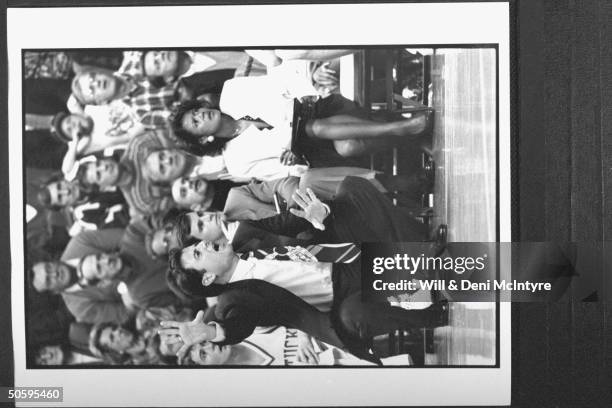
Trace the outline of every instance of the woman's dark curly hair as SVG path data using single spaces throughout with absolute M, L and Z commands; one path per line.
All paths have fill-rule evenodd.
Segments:
M 217 296 L 225 290 L 225 285 L 213 284 L 206 286 L 202 286 L 202 276 L 205 271 L 198 271 L 194 269 L 190 269 L 182 267 L 181 258 L 183 249 L 174 249 L 169 252 L 169 268 L 166 275 L 166 281 L 170 289 L 178 296 L 183 299 L 194 301 L 201 301 L 208 297 L 212 297 Z
M 186 113 L 194 109 L 205 108 L 210 108 L 208 102 L 204 101 L 192 100 L 181 104 L 175 108 L 170 118 L 170 122 L 175 135 L 180 140 L 186 144 L 185 150 L 200 156 L 205 155 L 215 155 L 219 154 L 221 150 L 230 139 L 216 137 L 211 141 L 206 140 L 209 135 L 204 136 L 192 134 L 183 128 L 183 119 Z

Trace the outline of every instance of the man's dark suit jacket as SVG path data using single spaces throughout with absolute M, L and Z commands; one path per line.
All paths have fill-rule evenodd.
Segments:
M 225 340 L 219 344 L 236 344 L 244 340 L 251 335 L 257 326 L 270 326 L 281 325 L 298 329 L 322 341 L 340 348 L 348 348 L 351 353 L 366 360 L 378 363 L 377 359 L 368 352 L 368 347 L 355 339 L 342 341 L 335 330 L 331 314 L 320 311 L 289 291 L 265 281 L 257 279 L 251 279 L 229 283 L 223 293 L 219 295 L 217 304 L 210 308 L 205 315 L 205 321 L 215 321 L 223 327 L 225 332 Z M 207 305 L 202 305 L 203 310 Z
M 240 224 L 233 238 L 232 243 L 235 252 L 242 253 L 252 251 L 259 249 L 267 249 L 280 246 L 294 246 L 298 245 L 302 246 L 307 245 L 309 241 L 288 236 L 275 232 L 275 226 L 265 223 L 260 225 L 258 221 L 240 221 Z M 275 220 L 270 220 L 272 224 Z
M 313 235 L 311 243 L 378 242 L 421 242 L 427 238 L 427 226 L 415 219 L 410 213 L 408 209 L 394 206 L 390 199 L 380 192 L 367 180 L 357 177 L 347 177 L 340 185 L 335 200 L 328 202 L 331 212 L 324 222 L 326 227 L 324 231 L 315 230 L 309 222 L 288 212 L 272 217 L 260 220 L 243 222 L 269 233 L 286 237 L 296 237 L 300 234 L 308 233 Z

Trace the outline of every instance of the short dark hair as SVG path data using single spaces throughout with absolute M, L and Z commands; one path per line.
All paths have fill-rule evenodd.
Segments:
M 145 68 L 145 58 L 147 53 L 157 50 L 143 50 L 140 58 L 140 62 L 142 69 L 142 73 L 149 83 L 153 88 L 161 88 L 169 84 L 163 76 L 156 76 L 148 75 Z
M 167 259 L 167 254 L 162 255 L 158 255 L 153 252 L 152 245 L 153 237 L 155 233 L 161 229 L 165 229 L 169 227 L 173 229 L 176 225 L 177 219 L 184 211 L 176 208 L 171 208 L 162 216 L 153 216 L 150 221 L 150 227 L 152 228 L 145 236 L 145 248 L 149 256 L 153 259 L 159 259 L 157 258 Z
M 107 322 L 103 323 L 100 323 L 93 326 L 90 332 L 89 341 L 89 349 L 94 356 L 101 358 L 112 364 L 125 364 L 130 360 L 131 356 L 127 353 L 122 353 L 105 346 L 100 343 L 100 337 L 102 332 L 107 328 L 117 329 L 117 328 L 121 327 L 119 324 L 111 322 Z
M 94 190 L 97 186 L 94 184 L 87 181 L 86 176 L 87 166 L 91 163 L 95 163 L 98 161 L 94 162 L 88 162 L 90 161 L 79 164 L 75 178 L 78 182 L 79 186 L 83 187 L 84 190 L 88 190 L 90 191 Z
M 174 232 L 176 236 L 178 245 L 180 248 L 184 248 L 193 244 L 199 241 L 191 235 L 191 223 L 188 216 L 190 212 L 186 211 L 177 216 L 176 221 L 174 227 Z
M 170 223 L 175 224 L 177 221 L 178 217 L 184 213 L 186 213 L 186 211 L 178 209 L 179 208 L 170 208 L 161 218 L 161 225 L 165 225 Z
M 110 160 L 118 163 L 118 161 L 115 157 L 111 156 L 105 157 L 94 156 L 96 161 L 87 161 L 80 163 L 76 174 L 75 179 L 77 180 L 82 191 L 88 194 L 95 194 L 100 191 L 100 187 L 95 183 L 90 183 L 86 178 L 87 167 L 92 164 L 98 164 L 102 160 Z
M 187 131 L 183 126 L 183 119 L 186 113 L 194 109 L 205 108 L 209 108 L 209 104 L 205 101 L 193 100 L 182 103 L 174 109 L 170 117 L 170 123 L 176 137 L 186 144 L 186 149 L 193 154 L 202 155 L 216 155 L 225 145 L 230 139 L 215 137 L 212 141 L 205 143 L 200 143 L 200 135 L 195 135 Z
M 48 347 L 58 347 L 62 350 L 63 358 L 59 365 L 62 365 L 66 363 L 68 359 L 68 355 L 70 352 L 67 346 L 63 344 L 46 344 L 38 347 L 34 355 L 34 359 L 33 363 L 36 365 L 48 365 L 46 361 L 43 360 L 41 354 L 44 349 Z
M 156 76 L 148 75 L 146 71 L 144 62 L 147 53 L 152 52 L 157 50 L 146 49 L 148 50 L 143 50 L 140 59 L 140 64 L 141 62 L 143 76 L 149 81 L 150 85 L 154 87 L 159 88 L 169 85 L 177 81 L 185 72 L 185 63 L 187 60 L 191 60 L 191 58 L 186 52 L 181 50 L 177 50 L 177 66 L 175 71 L 172 75 L 172 79 L 168 81 L 162 76 Z
M 194 300 L 203 300 L 204 298 L 217 296 L 225 290 L 225 285 L 216 284 L 214 283 L 208 286 L 202 286 L 202 276 L 206 271 L 198 271 L 194 269 L 184 268 L 181 261 L 183 249 L 172 249 L 169 254 L 169 268 L 166 277 L 166 281 L 171 290 L 182 298 Z
M 60 206 L 51 204 L 51 196 L 48 188 L 50 184 L 63 180 L 65 180 L 64 175 L 60 173 L 56 173 L 48 178 L 41 184 L 37 193 L 37 199 L 40 205 L 47 209 L 56 210 L 60 210 L 64 207 Z
M 45 208 L 47 209 L 56 210 L 60 210 L 62 207 L 56 205 L 52 205 L 51 202 L 51 196 L 49 191 L 47 185 L 42 185 L 39 189 L 38 193 L 37 194 L 37 199 L 40 205 Z

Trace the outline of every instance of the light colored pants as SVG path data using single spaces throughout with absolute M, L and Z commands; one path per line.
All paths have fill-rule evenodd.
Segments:
M 274 193 L 278 193 L 286 201 L 289 208 L 294 204 L 292 196 L 296 189 L 304 190 L 309 187 L 320 200 L 329 201 L 334 199 L 338 187 L 345 177 L 350 176 L 362 177 L 369 180 L 380 190 L 384 192 L 384 188 L 375 179 L 375 171 L 368 169 L 353 167 L 333 167 L 331 168 L 320 168 L 310 169 L 300 177 L 290 177 L 269 181 L 252 183 L 231 189 L 228 195 L 224 211 L 226 219 L 230 221 L 243 220 L 256 220 L 270 217 L 277 214 L 274 204 Z

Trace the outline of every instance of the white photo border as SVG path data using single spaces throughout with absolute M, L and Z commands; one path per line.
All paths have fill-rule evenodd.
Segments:
M 240 369 L 201 370 L 197 369 L 60 369 L 56 370 L 26 369 L 25 351 L 23 216 L 21 55 L 22 49 L 73 48 L 205 47 L 375 45 L 406 44 L 417 45 L 448 44 L 498 44 L 499 180 L 499 237 L 502 242 L 511 242 L 510 172 L 510 19 L 508 2 L 476 2 L 472 3 L 430 3 L 279 5 L 248 5 L 149 7 L 21 8 L 7 10 L 7 29 L 9 76 L 9 173 L 11 204 L 12 310 L 16 386 L 64 386 L 64 406 L 234 406 L 259 405 L 510 405 L 510 303 L 500 303 L 499 368 L 347 369 L 268 370 Z M 58 406 L 54 404 L 37 403 L 41 406 Z

